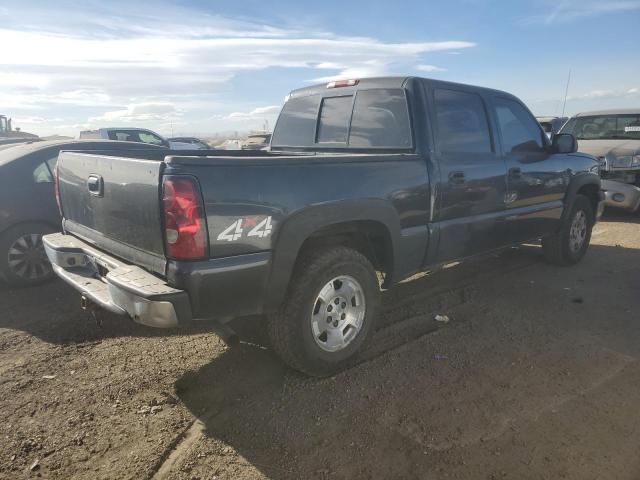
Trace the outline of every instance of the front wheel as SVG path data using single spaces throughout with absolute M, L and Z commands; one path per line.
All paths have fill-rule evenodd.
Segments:
M 590 242 L 592 230 L 594 223 L 594 213 L 591 203 L 587 197 L 579 194 L 575 198 L 570 211 L 563 221 L 560 230 L 555 234 L 542 239 L 542 244 L 544 255 L 549 262 L 559 265 L 572 265 L 578 263 L 586 253 Z
M 376 272 L 367 258 L 357 251 L 346 247 L 339 246 L 325 249 L 305 257 L 297 267 L 291 280 L 291 286 L 286 299 L 279 311 L 269 317 L 269 334 L 272 346 L 278 355 L 293 368 L 313 376 L 326 376 L 337 372 L 347 367 L 372 334 L 379 306 L 379 290 Z

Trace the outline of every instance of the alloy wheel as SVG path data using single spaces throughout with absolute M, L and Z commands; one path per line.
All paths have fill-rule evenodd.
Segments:
M 353 277 L 344 275 L 335 278 L 330 281 L 321 289 L 316 298 L 311 315 L 311 323 L 313 336 L 316 343 L 321 349 L 330 352 L 336 352 L 344 349 L 354 340 L 363 326 L 366 310 L 366 305 L 364 291 L 359 282 Z
M 42 235 L 38 234 L 26 234 L 17 238 L 10 246 L 8 250 L 8 265 L 12 272 L 18 277 L 23 279 L 32 281 L 41 279 L 47 276 L 51 273 L 51 266 L 46 256 L 42 240 Z

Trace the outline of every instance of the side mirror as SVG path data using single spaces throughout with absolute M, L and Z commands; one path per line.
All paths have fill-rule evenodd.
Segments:
M 561 154 L 575 153 L 578 147 L 577 142 L 575 138 L 572 134 L 564 133 L 556 133 L 552 138 L 552 149 L 554 153 L 563 153 Z

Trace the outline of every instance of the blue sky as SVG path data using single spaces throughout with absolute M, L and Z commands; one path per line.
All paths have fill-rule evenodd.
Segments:
M 0 112 L 14 117 L 16 126 L 41 134 L 64 134 L 77 136 L 79 130 L 104 126 L 137 126 L 151 128 L 163 133 L 207 135 L 217 132 L 244 131 L 260 128 L 266 120 L 272 126 L 285 95 L 293 88 L 332 79 L 393 74 L 413 74 L 504 89 L 521 97 L 536 114 L 560 114 L 568 70 L 573 71 L 566 113 L 593 109 L 640 105 L 640 58 L 637 33 L 640 20 L 640 0 L 549 0 L 349 1 L 325 0 L 321 2 L 236 0 L 167 2 L 159 1 L 48 1 L 4 0 L 0 5 Z

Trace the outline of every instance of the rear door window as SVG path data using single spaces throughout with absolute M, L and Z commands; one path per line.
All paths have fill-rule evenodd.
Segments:
M 321 107 L 318 125 L 317 143 L 338 143 L 345 144 L 347 140 L 347 136 L 350 117 L 351 117 L 353 96 L 342 96 L 340 97 L 328 97 L 323 99 Z
M 353 112 L 349 141 L 350 146 L 359 147 L 372 147 L 405 148 L 411 147 L 411 131 L 406 97 L 402 89 L 373 89 L 359 91 L 356 96 Z
M 436 89 L 434 93 L 436 120 L 437 140 L 440 151 L 445 152 L 488 153 L 493 152 L 487 117 L 483 102 L 479 94 L 443 89 Z

